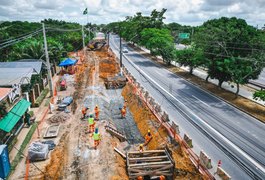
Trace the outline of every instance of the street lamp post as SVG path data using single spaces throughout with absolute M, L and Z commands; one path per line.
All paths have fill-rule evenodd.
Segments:
M 119 28 L 120 44 L 120 66 L 122 69 L 122 44 L 121 31 L 121 24 Z

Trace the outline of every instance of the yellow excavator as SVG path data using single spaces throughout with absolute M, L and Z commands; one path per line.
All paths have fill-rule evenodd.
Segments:
M 87 46 L 87 49 L 91 51 L 99 50 L 106 45 L 106 40 L 91 40 Z

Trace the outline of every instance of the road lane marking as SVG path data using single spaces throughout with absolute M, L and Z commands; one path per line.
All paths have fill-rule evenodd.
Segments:
M 209 107 L 210 107 L 208 104 L 196 97 L 197 96 L 192 95 L 192 97 L 193 97 L 205 105 Z

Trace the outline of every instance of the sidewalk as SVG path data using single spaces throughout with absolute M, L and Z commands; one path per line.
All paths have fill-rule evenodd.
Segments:
M 9 154 L 10 163 L 11 162 L 12 162 L 17 154 L 24 140 L 32 126 L 28 127 L 30 128 L 24 127 L 22 128 L 20 132 L 17 136 L 17 141 L 14 147 L 16 147 L 17 148 L 13 148 Z M 43 101 L 39 107 L 37 108 L 30 108 L 30 110 L 34 112 L 35 118 L 36 116 L 35 122 L 39 122 L 44 115 L 45 117 L 45 111 L 46 113 L 47 106 L 45 106 L 47 99 L 49 102 L 50 98 L 48 96 L 49 96 L 49 92 L 48 94 Z M 58 81 L 59 77 L 60 76 L 55 75 L 52 80 L 54 86 L 57 81 Z M 23 153 L 26 155 L 25 152 L 27 149 L 27 147 Z M 37 130 L 37 128 L 33 135 L 33 137 Z
M 253 88 L 248 87 L 244 85 L 240 85 L 239 95 L 246 98 L 263 106 L 265 106 L 265 103 L 262 101 L 253 99 L 253 94 L 256 90 Z M 237 89 L 235 83 L 231 83 L 225 82 L 222 84 L 222 88 L 228 91 L 235 93 Z M 202 79 L 206 79 L 207 75 L 207 72 L 202 69 L 198 68 L 197 68 L 193 70 L 193 75 L 194 75 Z M 180 66 L 179 64 L 175 62 L 171 62 L 171 64 L 184 70 L 188 72 L 189 71 L 189 67 Z M 209 82 L 218 86 L 218 80 L 209 78 Z M 139 48 L 147 53 L 149 53 L 151 52 L 147 49 L 143 47 L 137 46 Z M 161 59 L 161 57 L 159 56 L 157 57 Z

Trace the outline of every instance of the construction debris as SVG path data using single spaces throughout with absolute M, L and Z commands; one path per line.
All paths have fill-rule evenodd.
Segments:
M 104 83 L 107 89 L 114 89 L 123 88 L 126 84 L 126 78 L 123 76 L 117 76 L 113 77 L 108 77 L 106 78 Z
M 60 123 L 63 123 L 68 120 L 71 116 L 68 114 L 64 112 L 60 112 L 60 113 L 54 115 L 47 119 L 47 122 L 51 123 L 49 124 L 54 123 L 58 123 L 56 124 Z
M 135 179 L 140 176 L 145 177 L 153 178 L 156 177 L 163 175 L 169 179 L 173 179 L 175 163 L 167 149 L 163 149 L 165 150 L 152 150 L 140 152 L 136 151 L 127 153 L 127 169 L 129 176 L 130 179 Z
M 47 127 L 44 135 L 43 138 L 52 138 L 57 137 L 57 136 L 59 132 L 60 125 L 58 124 L 53 124 Z
M 107 125 L 108 126 L 105 126 L 106 131 L 110 133 L 112 135 L 116 137 L 122 142 L 127 140 L 127 139 L 124 134 L 123 134 L 117 130 Z

